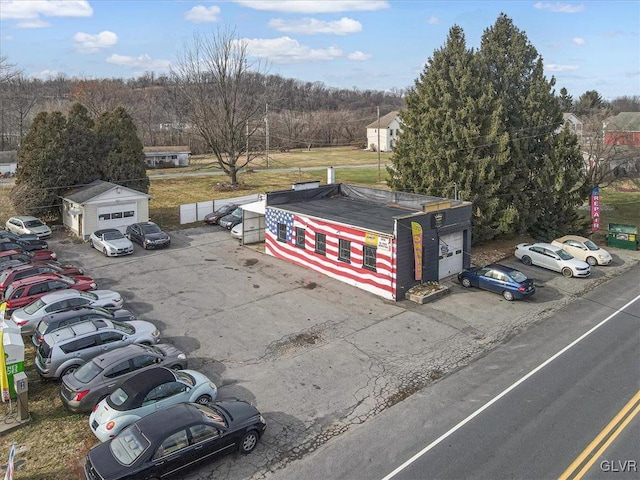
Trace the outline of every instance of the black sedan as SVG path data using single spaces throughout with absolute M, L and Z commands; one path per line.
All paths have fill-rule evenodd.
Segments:
M 206 215 L 204 219 L 204 222 L 211 225 L 214 225 L 218 224 L 220 219 L 225 216 L 233 212 L 238 206 L 235 204 L 226 204 L 219 208 L 215 211 Z
M 491 264 L 484 267 L 475 267 L 464 271 L 458 274 L 458 279 L 465 288 L 476 287 L 501 294 L 507 301 L 524 298 L 535 294 L 535 287 L 534 282 L 519 271 L 510 267 L 498 264 Z
M 184 403 L 149 414 L 123 430 L 115 437 L 89 450 L 84 468 L 85 477 L 90 480 L 112 480 L 165 478 L 168 474 L 180 478 L 189 467 L 212 461 L 224 455 L 237 451 L 247 454 L 254 450 L 266 427 L 266 422 L 255 407 L 243 401 L 233 400 L 212 403 L 208 406 Z
M 44 240 L 39 240 L 35 234 L 18 234 L 5 230 L 0 230 L 0 241 L 10 241 L 18 243 L 22 243 L 32 246 L 29 248 L 25 248 L 30 250 L 41 249 L 48 249 L 48 243 Z
M 33 242 L 26 241 L 19 239 L 14 240 L 9 238 L 0 238 L 0 251 L 14 250 L 21 251 L 27 251 L 42 250 L 47 248 L 48 246 L 47 242 L 39 240 L 37 243 Z
M 137 243 L 147 249 L 151 249 L 169 247 L 171 242 L 171 236 L 162 230 L 154 222 L 142 222 L 127 226 L 126 235 L 131 241 Z
M 243 218 L 243 211 L 241 207 L 237 207 L 232 213 L 221 218 L 218 223 L 221 226 L 229 230 L 230 230 L 237 225 L 242 222 Z

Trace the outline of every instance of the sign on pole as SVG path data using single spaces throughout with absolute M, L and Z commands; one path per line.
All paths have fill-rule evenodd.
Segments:
M 595 231 L 600 229 L 600 202 L 599 187 L 595 186 L 592 190 L 590 199 L 591 211 L 591 217 L 592 223 L 591 230 Z

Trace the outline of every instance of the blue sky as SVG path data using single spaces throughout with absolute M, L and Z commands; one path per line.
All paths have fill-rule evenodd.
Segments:
M 268 63 L 268 72 L 305 81 L 321 82 L 330 87 L 385 90 L 411 87 L 434 50 L 444 45 L 449 29 L 454 25 L 462 26 L 469 47 L 478 47 L 483 31 L 493 25 L 501 12 L 506 13 L 527 36 L 543 58 L 547 77 L 556 76 L 558 91 L 563 86 L 576 98 L 586 91 L 595 89 L 608 100 L 623 95 L 640 95 L 640 4 L 639 0 L 605 1 L 494 1 L 358 0 L 237 0 L 233 1 L 147 0 L 76 0 L 0 0 L 0 54 L 23 70 L 26 75 L 43 79 L 60 74 L 84 78 L 133 77 L 148 71 L 166 73 L 196 32 L 205 34 L 229 27 L 235 28 L 237 36 L 247 40 L 250 54 Z

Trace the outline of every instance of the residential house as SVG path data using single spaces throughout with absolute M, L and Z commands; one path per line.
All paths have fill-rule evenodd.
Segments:
M 191 152 L 189 146 L 152 146 L 150 147 L 144 147 L 145 161 L 148 166 L 152 168 L 174 167 L 185 166 L 189 165 L 189 160 Z
M 619 145 L 624 145 L 634 147 L 640 147 L 640 112 L 622 112 L 617 115 L 610 117 L 605 121 L 603 126 L 604 132 L 604 142 L 606 146 Z
M 399 115 L 399 111 L 392 111 L 367 126 L 367 148 L 376 151 L 392 151 L 398 139 L 402 129 Z
M 563 113 L 563 126 L 568 127 L 571 131 L 577 135 L 579 141 L 582 141 L 584 125 L 582 120 L 577 116 L 573 113 Z

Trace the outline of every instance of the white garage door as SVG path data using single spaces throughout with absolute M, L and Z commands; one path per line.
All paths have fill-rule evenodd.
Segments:
M 458 273 L 463 270 L 463 231 L 440 236 L 439 243 L 439 280 Z
M 129 204 L 112 205 L 108 206 L 98 207 L 98 229 L 115 228 L 119 229 L 124 234 L 127 226 L 137 222 L 137 203 L 131 203 Z

